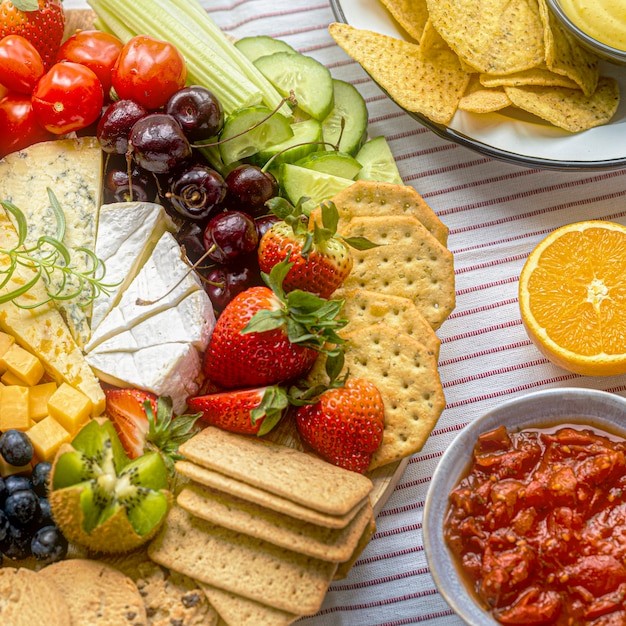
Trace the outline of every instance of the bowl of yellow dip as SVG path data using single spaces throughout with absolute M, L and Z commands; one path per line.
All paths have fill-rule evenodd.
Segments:
M 556 17 L 569 32 L 584 46 L 605 60 L 622 65 L 626 64 L 626 0 L 546 0 L 548 5 Z

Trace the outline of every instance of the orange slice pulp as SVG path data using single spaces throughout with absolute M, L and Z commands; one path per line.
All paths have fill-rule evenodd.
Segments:
M 566 225 L 554 231 L 538 244 L 529 256 L 521 272 L 519 284 L 519 301 L 522 320 L 529 336 L 544 356 L 557 365 L 569 371 L 588 376 L 610 376 L 626 373 L 626 227 L 616 223 L 604 221 L 586 221 Z

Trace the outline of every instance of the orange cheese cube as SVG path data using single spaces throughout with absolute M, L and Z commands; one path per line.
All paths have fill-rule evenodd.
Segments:
M 29 388 L 24 386 L 16 385 L 2 387 L 2 392 L 0 400 L 0 432 L 9 429 L 28 430 L 32 424 L 29 412 Z
M 29 388 L 29 411 L 31 419 L 35 421 L 38 421 L 48 415 L 48 401 L 57 388 L 56 383 L 51 382 L 37 384 Z
M 92 409 L 92 403 L 87 396 L 67 383 L 63 382 L 54 392 L 50 397 L 47 404 L 48 414 L 54 418 L 73 436 L 90 417 Z
M 30 474 L 32 470 L 32 465 L 28 464 L 23 466 L 18 466 L 12 465 L 6 462 L 0 454 L 0 476 L 5 478 L 11 475 L 20 474 Z
M 71 435 L 54 418 L 47 416 L 42 419 L 31 427 L 27 432 L 38 458 L 45 461 L 51 461 L 62 443 L 71 442 Z
M 24 386 L 25 384 L 22 379 L 11 372 L 7 370 L 1 375 L 0 380 L 4 385 L 19 385 Z
M 4 332 L 0 332 L 0 356 L 1 358 L 14 343 L 14 337 Z M 0 362 L 0 372 L 4 372 L 4 366 Z
M 40 360 L 35 356 L 17 344 L 13 344 L 0 358 L 0 366 L 9 371 L 23 381 L 23 384 L 30 385 L 34 385 L 38 383 L 44 374 L 44 369 Z

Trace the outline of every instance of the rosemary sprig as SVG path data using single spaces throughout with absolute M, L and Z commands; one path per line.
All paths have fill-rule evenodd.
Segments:
M 106 272 L 105 263 L 95 255 L 93 251 L 83 247 L 77 248 L 75 252 L 84 253 L 89 260 L 88 268 L 82 271 L 73 265 L 70 251 L 63 243 L 66 228 L 65 215 L 53 191 L 48 188 L 48 195 L 56 220 L 56 236 L 41 236 L 35 245 L 28 247 L 24 246 L 28 231 L 28 225 L 26 217 L 22 211 L 10 201 L 0 201 L 3 208 L 12 215 L 17 235 L 17 244 L 12 248 L 0 248 L 0 292 L 7 286 L 20 266 L 34 270 L 32 279 L 5 293 L 0 293 L 0 304 L 13 301 L 16 306 L 26 309 L 32 309 L 52 301 L 67 301 L 80 297 L 79 307 L 88 307 L 100 294 L 109 295 L 110 291 L 117 284 L 108 284 L 103 282 Z M 42 278 L 46 287 L 46 298 L 33 304 L 24 304 L 17 301 L 19 297 L 25 294 Z M 50 288 L 53 276 L 58 287 L 54 290 Z

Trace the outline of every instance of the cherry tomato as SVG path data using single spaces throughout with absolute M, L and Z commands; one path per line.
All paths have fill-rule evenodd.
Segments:
M 47 130 L 57 135 L 79 130 L 93 123 L 101 113 L 104 100 L 103 90 L 100 81 L 94 72 L 86 66 L 72 62 L 62 62 L 54 64 L 38 83 L 32 95 L 33 107 L 38 122 Z
M 174 45 L 142 34 L 129 40 L 122 50 L 112 72 L 112 81 L 113 87 L 120 98 L 132 100 L 149 110 L 155 110 L 165 105 L 169 98 L 184 86 L 187 72 L 184 58 Z
M 41 127 L 36 121 L 31 100 L 28 95 L 11 92 L 0 100 L 0 158 L 10 153 L 24 148 L 35 143 L 52 139 L 53 135 Z
M 42 59 L 36 48 L 24 37 L 17 35 L 8 35 L 0 40 L 0 84 L 4 85 L 7 89 L 21 93 L 31 94 L 35 86 L 45 71 Z
M 106 99 L 108 97 L 111 86 L 111 71 L 123 47 L 123 42 L 113 35 L 97 30 L 87 30 L 78 32 L 65 41 L 58 51 L 56 61 L 72 61 L 89 67 L 100 78 Z

